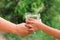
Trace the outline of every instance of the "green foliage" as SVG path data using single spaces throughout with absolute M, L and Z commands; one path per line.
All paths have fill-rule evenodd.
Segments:
M 46 23 L 45 24 L 50 26 L 54 28 L 60 29 L 60 24 L 59 26 L 60 22 L 60 0 L 1 0 L 0 3 L 0 16 L 4 18 L 5 18 L 5 19 L 17 24 L 25 21 L 25 13 L 29 12 L 32 13 L 39 13 L 40 11 L 41 15 L 42 22 Z M 13 34 L 8 34 L 8 33 L 4 35 L 10 40 L 55 40 L 55 38 L 48 35 L 41 31 L 36 31 L 36 33 L 34 33 L 27 37 L 20 37 Z M 44 7 L 42 11 L 42 13 L 41 10 L 38 8 L 42 7 L 45 6 Z M 42 5 L 43 3 L 43 6 Z
M 44 4 L 47 4 L 45 5 L 46 9 L 41 13 L 41 18 L 42 18 L 42 20 L 47 25 L 57 29 L 60 29 L 60 25 L 59 24 L 60 24 L 60 17 L 59 17 L 60 16 L 60 5 L 59 4 L 60 4 L 60 1 L 59 0 L 52 0 L 51 2 L 49 1 L 50 3 L 46 3 L 44 2 Z M 50 40 L 55 40 L 55 38 L 54 37 L 50 37 L 50 36 L 46 37 L 43 36 L 43 38 L 48 38 L 46 40 L 49 40 L 50 39 Z M 47 36 L 47 34 L 44 35 Z M 50 3 L 52 3 L 50 4 Z M 49 5 L 50 5 L 50 6 Z

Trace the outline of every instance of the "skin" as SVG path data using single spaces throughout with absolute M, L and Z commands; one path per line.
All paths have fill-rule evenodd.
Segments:
M 36 20 L 29 18 L 26 23 L 27 28 L 28 27 L 31 27 L 36 30 L 41 30 L 47 34 L 54 37 L 58 39 L 60 39 L 60 30 L 52 28 L 53 27 L 48 26 L 41 22 L 41 20 Z
M 33 33 L 34 30 L 31 28 L 27 28 L 25 25 L 25 23 L 20 23 L 22 24 L 18 24 L 17 27 L 17 31 L 18 33 L 17 34 L 21 36 L 27 36 L 32 33 Z
M 22 36 L 26 36 L 33 32 L 33 30 L 29 28 L 28 29 L 25 25 L 25 23 L 17 24 L 12 23 L 0 17 L 0 31 L 11 33 Z

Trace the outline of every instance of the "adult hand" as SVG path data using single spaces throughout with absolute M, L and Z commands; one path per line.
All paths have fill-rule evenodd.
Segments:
M 18 24 L 16 28 L 17 30 L 17 35 L 24 36 L 26 36 L 30 34 L 34 31 L 32 28 L 29 28 L 25 26 L 25 23 L 20 23 L 22 24 Z

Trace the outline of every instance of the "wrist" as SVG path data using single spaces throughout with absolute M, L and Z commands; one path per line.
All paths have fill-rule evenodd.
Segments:
M 17 35 L 17 27 L 18 26 L 14 27 L 15 28 L 11 31 L 12 33 Z
M 41 30 L 43 27 L 44 23 L 40 22 L 42 23 L 37 24 L 40 26 L 38 26 L 38 30 Z

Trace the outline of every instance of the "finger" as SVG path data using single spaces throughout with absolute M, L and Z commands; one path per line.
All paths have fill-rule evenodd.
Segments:
M 33 21 L 35 19 L 32 18 L 28 18 L 29 21 Z
M 34 24 L 34 21 L 27 21 L 26 24 Z
M 35 30 L 31 28 L 32 29 L 28 29 L 29 34 L 33 33 Z
M 34 19 L 30 18 L 29 18 L 25 20 L 27 21 L 25 22 L 30 21 L 34 21 Z
M 33 27 L 32 25 L 28 24 L 25 25 L 25 26 L 30 29 Z

